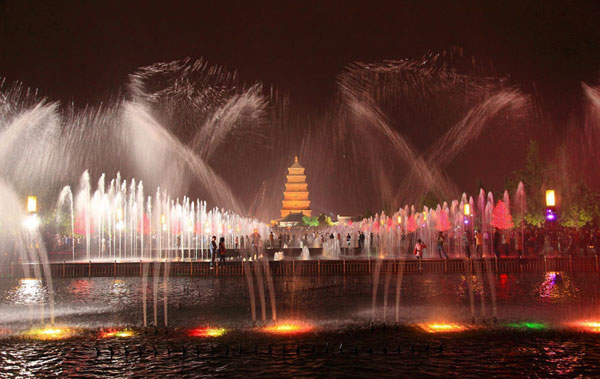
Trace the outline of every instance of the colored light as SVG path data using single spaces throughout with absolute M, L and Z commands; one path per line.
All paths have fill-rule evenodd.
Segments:
M 163 213 L 163 215 L 161 215 L 161 224 L 164 225 L 166 224 L 166 217 Z
M 466 217 L 464 220 L 464 224 L 467 225 L 469 224 L 469 221 Z
M 547 209 L 546 212 L 546 220 L 550 221 L 554 221 L 556 219 L 556 215 L 551 209 Z
M 506 325 L 506 326 L 514 328 L 528 329 L 541 330 L 546 328 L 546 325 L 542 323 L 536 322 L 520 322 L 518 323 L 511 323 Z
M 555 198 L 555 190 L 547 190 L 546 193 L 546 206 L 551 207 L 555 206 L 556 205 Z
M 114 337 L 125 338 L 134 336 L 136 334 L 134 331 L 126 329 L 124 330 L 115 330 L 111 329 L 111 330 L 101 332 L 100 337 L 103 338 L 109 338 Z
M 286 323 L 282 323 L 266 327 L 262 330 L 268 333 L 279 334 L 285 334 L 283 335 L 292 334 L 298 334 L 310 332 L 314 328 L 310 324 L 302 323 L 284 322 Z
M 24 333 L 24 336 L 31 338 L 43 340 L 53 340 L 67 338 L 74 334 L 73 330 L 67 328 L 55 327 L 50 326 L 48 327 L 32 329 Z
M 188 332 L 188 335 L 194 337 L 218 337 L 223 336 L 226 332 L 227 331 L 223 328 L 211 328 L 205 327 L 207 328 L 199 328 L 193 329 Z
M 397 219 L 397 223 L 400 224 L 402 223 L 402 219 L 401 216 L 398 216 Z
M 35 196 L 28 196 L 27 199 L 27 212 L 32 213 L 36 213 L 37 211 L 37 197 Z
M 431 323 L 427 324 L 419 324 L 420 327 L 427 332 L 432 333 L 441 333 L 454 332 L 458 332 L 466 330 L 464 326 L 456 324 L 438 323 Z
M 584 321 L 580 321 L 572 323 L 571 322 L 571 326 L 586 332 L 596 333 L 600 333 L 600 321 L 594 320 L 596 321 L 591 321 L 588 320 Z
M 464 214 L 465 216 L 469 216 L 470 214 L 470 204 L 465 204 L 464 207 Z

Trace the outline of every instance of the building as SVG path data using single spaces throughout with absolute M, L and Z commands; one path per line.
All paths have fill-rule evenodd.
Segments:
M 292 165 L 288 169 L 287 181 L 285 185 L 284 198 L 282 202 L 281 218 L 285 218 L 291 214 L 298 214 L 310 217 L 312 213 L 310 206 L 308 187 L 306 180 L 305 168 L 300 165 L 296 156 Z

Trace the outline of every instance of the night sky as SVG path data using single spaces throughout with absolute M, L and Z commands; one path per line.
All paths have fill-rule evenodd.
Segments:
M 428 52 L 459 46 L 479 60 L 491 64 L 499 74 L 506 75 L 525 92 L 534 93 L 542 104 L 547 131 L 538 139 L 556 138 L 577 118 L 581 108 L 581 81 L 597 86 L 600 70 L 600 1 L 407 1 L 385 2 L 280 1 L 266 2 L 244 1 L 161 1 L 19 1 L 0 1 L 0 76 L 40 90 L 48 98 L 66 103 L 72 101 L 78 106 L 104 101 L 119 91 L 137 67 L 185 58 L 204 58 L 209 62 L 239 73 L 242 80 L 249 82 L 259 81 L 289 95 L 293 112 L 306 115 L 323 113 L 329 107 L 336 88 L 336 77 L 352 61 L 376 62 L 388 59 L 417 58 Z
M 456 44 L 483 60 L 490 60 L 499 72 L 508 73 L 519 82 L 535 81 L 543 90 L 556 91 L 551 100 L 564 99 L 564 92 L 570 94 L 578 88 L 580 81 L 595 82 L 598 78 L 600 58 L 600 28 L 597 21 L 600 5 L 597 1 L 475 1 L 471 2 L 403 1 L 384 3 L 373 2 L 287 1 L 260 2 L 248 1 L 137 2 L 133 1 L 21 1 L 3 1 L 0 10 L 0 75 L 39 88 L 51 98 L 81 103 L 98 101 L 113 93 L 138 66 L 188 57 L 203 57 L 211 63 L 238 71 L 244 80 L 268 83 L 289 92 L 294 103 L 309 111 L 321 105 L 332 95 L 336 75 L 350 62 L 418 57 L 429 50 L 440 50 Z

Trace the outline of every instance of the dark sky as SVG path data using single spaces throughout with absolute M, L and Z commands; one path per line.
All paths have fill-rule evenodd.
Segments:
M 518 82 L 534 81 L 549 93 L 548 101 L 564 102 L 565 90 L 569 94 L 578 88 L 580 80 L 596 82 L 600 60 L 600 2 L 596 1 L 417 1 L 374 2 L 288 1 L 259 2 L 253 1 L 161 1 L 18 1 L 3 1 L 0 6 L 0 75 L 39 88 L 53 99 L 74 100 L 78 103 L 93 102 L 106 98 L 127 80 L 127 75 L 140 66 L 187 57 L 207 59 L 211 63 L 239 71 L 243 80 L 264 82 L 289 92 L 294 103 L 308 111 L 323 106 L 333 93 L 335 77 L 349 62 L 418 57 L 428 50 L 441 50 L 453 45 L 461 46 L 480 59 L 492 61 L 499 72 L 508 73 Z

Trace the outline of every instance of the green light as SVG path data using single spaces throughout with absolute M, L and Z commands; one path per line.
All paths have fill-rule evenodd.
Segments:
M 508 327 L 517 328 L 522 328 L 539 330 L 547 328 L 546 327 L 546 325 L 542 323 L 534 322 L 522 322 L 518 323 L 515 323 L 507 324 Z

